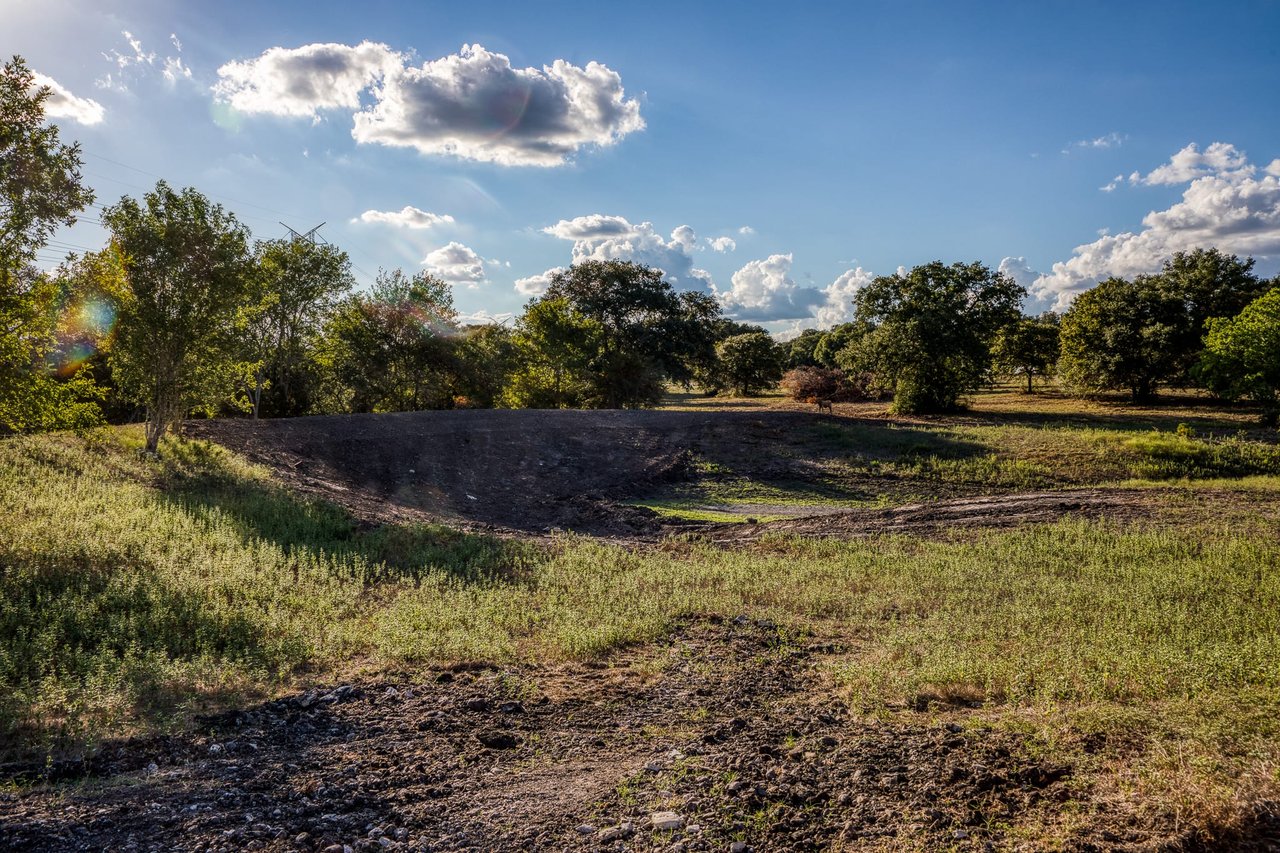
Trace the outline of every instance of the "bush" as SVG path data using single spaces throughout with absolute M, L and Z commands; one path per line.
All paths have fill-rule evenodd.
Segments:
M 837 402 L 874 399 L 879 396 L 872 386 L 872 377 L 865 373 L 848 374 L 838 369 L 805 366 L 786 371 L 780 383 L 785 393 L 794 400 L 802 402 L 814 402 L 827 399 Z

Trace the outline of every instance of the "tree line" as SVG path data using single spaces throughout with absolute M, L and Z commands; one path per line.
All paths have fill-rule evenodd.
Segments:
M 784 386 L 793 396 L 849 398 L 892 394 L 894 410 L 908 414 L 956 409 L 961 398 L 998 379 L 1025 381 L 1027 394 L 1034 391 L 1036 378 L 1053 378 L 1066 391 L 1083 397 L 1124 390 L 1136 401 L 1146 401 L 1164 387 L 1204 389 L 1224 400 L 1248 399 L 1260 405 L 1264 422 L 1274 426 L 1280 413 L 1280 277 L 1266 280 L 1254 274 L 1254 262 L 1210 248 L 1174 253 L 1158 273 L 1127 279 L 1112 277 L 1079 295 L 1065 313 L 1025 317 L 1018 311 L 1026 292 L 1007 277 L 978 264 L 925 264 L 908 272 L 877 278 L 855 296 L 855 320 L 828 331 L 805 330 L 787 347 Z
M 828 331 L 808 330 L 780 345 L 763 328 L 726 319 L 712 295 L 674 290 L 661 271 L 628 261 L 586 261 L 553 275 L 546 292 L 530 301 L 512 326 L 460 324 L 449 285 L 432 274 L 381 268 L 368 292 L 356 292 L 348 255 L 333 245 L 296 239 L 256 240 L 235 215 L 193 188 L 175 189 L 162 180 L 140 199 L 124 197 L 98 214 L 111 239 L 101 251 L 72 255 L 50 273 L 34 263 L 54 232 L 96 201 L 81 179 L 79 146 L 64 144 L 42 113 L 48 90 L 33 86 L 33 73 L 15 56 L 0 78 L 0 430 L 17 431 L 87 426 L 107 420 L 145 419 L 148 449 L 192 414 L 266 417 L 473 407 L 641 407 L 657 405 L 668 385 L 750 395 L 782 383 L 797 398 L 841 399 L 891 395 L 897 412 L 948 411 L 995 376 L 1019 376 L 1033 390 L 1035 377 L 1051 376 L 1082 395 L 1121 387 L 1140 400 L 1164 385 L 1200 385 L 1224 397 L 1256 399 L 1274 423 L 1280 382 L 1280 290 L 1252 274 L 1253 263 L 1210 249 L 1176 255 L 1158 275 L 1108 280 L 1078 297 L 1066 314 L 1023 317 L 1024 287 L 979 263 L 931 263 L 877 279 L 856 294 L 853 321 Z

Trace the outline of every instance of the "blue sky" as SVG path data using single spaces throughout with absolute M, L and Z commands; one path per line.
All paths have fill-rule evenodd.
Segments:
M 65 135 L 84 144 L 86 177 L 103 205 L 150 187 L 157 175 L 215 196 L 264 239 L 325 222 L 321 235 L 349 251 L 362 284 L 381 266 L 432 270 L 454 282 L 458 309 L 476 317 L 516 313 L 552 269 L 586 257 L 627 257 L 660 266 L 682 287 L 713 290 L 729 313 L 781 332 L 847 320 L 852 293 L 872 276 L 930 260 L 978 260 L 1006 270 L 1032 289 L 1031 311 L 1065 303 L 1102 277 L 1153 271 L 1170 252 L 1205 244 L 1253 256 L 1268 275 L 1280 266 L 1280 3 L 649 3 L 642 6 L 539 3 L 211 3 L 0 0 L 4 54 L 18 53 L 60 89 L 50 108 Z M 89 221 L 59 235 L 51 250 L 102 245 L 102 230 Z

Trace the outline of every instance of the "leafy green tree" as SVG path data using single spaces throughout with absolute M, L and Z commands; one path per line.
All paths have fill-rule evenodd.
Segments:
M 17 55 L 0 69 L 0 430 L 13 431 L 83 426 L 101 418 L 91 400 L 97 395 L 88 373 L 60 383 L 55 377 L 52 363 L 59 346 L 59 330 L 67 296 L 65 285 L 31 268 L 36 254 L 58 227 L 75 223 L 77 213 L 94 200 L 93 192 L 82 184 L 79 144 L 63 145 L 56 126 L 44 123 L 44 104 L 51 93 L 47 87 L 34 87 L 34 75 Z
M 939 260 L 902 273 L 878 277 L 855 297 L 856 321 L 868 330 L 855 344 L 843 350 L 839 358 L 840 366 L 851 373 L 866 370 L 875 374 L 878 382 L 894 391 L 894 411 L 912 413 L 947 411 L 957 408 L 961 396 L 978 388 L 990 365 L 990 345 L 998 330 L 1016 318 L 1025 290 L 1006 275 L 994 272 L 980 263 L 946 265 Z
M 409 411 L 451 407 L 454 366 L 452 337 L 457 333 L 450 285 L 425 271 L 411 276 L 397 269 L 390 271 L 380 270 L 370 294 L 355 294 L 342 302 L 329 320 L 320 347 L 319 360 L 333 380 L 328 408 L 344 411 L 365 412 Z
M 1199 359 L 1208 322 L 1212 318 L 1233 318 L 1247 305 L 1267 291 L 1268 283 L 1253 274 L 1254 260 L 1226 254 L 1214 248 L 1175 253 L 1153 278 L 1164 294 L 1181 302 L 1185 316 L 1178 338 L 1173 344 L 1180 356 L 1173 380 L 1185 383 L 1190 377 L 1190 370 Z
M 753 396 L 776 385 L 782 376 L 785 352 L 767 332 L 759 331 L 729 337 L 719 342 L 716 349 L 726 387 L 740 396 Z
M 113 245 L 120 255 L 127 288 L 120 303 L 118 325 L 110 360 L 114 376 L 125 393 L 147 409 L 146 448 L 154 453 L 163 434 L 195 409 L 211 413 L 221 404 L 230 400 L 251 369 L 243 359 L 242 335 L 252 291 L 252 268 L 247 229 L 231 214 L 191 187 L 176 193 L 162 180 L 141 202 L 127 197 L 104 211 L 101 218 L 112 234 Z
M 333 245 L 302 240 L 261 240 L 255 247 L 254 312 L 246 330 L 247 360 L 256 365 L 247 393 L 255 419 L 264 408 L 267 414 L 282 416 L 299 415 L 310 411 L 316 375 L 313 347 L 322 327 L 342 296 L 354 286 L 348 255 Z
M 584 333 L 588 389 L 580 399 L 582 405 L 611 408 L 655 405 L 661 398 L 663 379 L 689 383 L 713 361 L 718 304 L 704 293 L 678 293 L 664 279 L 661 271 L 628 261 L 591 261 L 576 264 L 554 275 L 545 296 L 531 302 L 526 313 L 544 302 L 564 303 L 552 312 L 573 321 L 559 324 L 558 329 L 580 328 Z M 556 373 L 563 392 L 564 370 Z M 557 343 L 555 351 L 563 354 L 567 350 Z M 567 397 L 562 393 L 556 395 L 562 404 Z M 542 358 L 544 365 L 557 359 Z
M 825 333 L 818 329 L 803 329 L 798 336 L 790 340 L 785 346 L 785 368 L 792 369 L 803 367 L 815 367 L 820 365 L 815 356 L 815 351 Z
M 80 170 L 82 164 L 78 142 L 69 146 L 61 143 L 57 126 L 44 124 L 44 105 L 51 93 L 49 87 L 34 87 L 34 76 L 21 57 L 15 56 L 0 70 L 0 274 L 12 274 L 33 260 L 36 253 L 58 227 L 76 223 L 76 214 L 95 200 L 92 190 L 83 185 Z
M 839 353 L 857 344 L 867 333 L 869 329 L 865 323 L 850 322 L 838 325 L 823 333 L 814 350 L 814 358 L 816 365 L 828 369 L 833 369 L 837 367 Z
M 544 408 L 580 407 L 589 405 L 592 394 L 592 367 L 601 350 L 602 328 L 598 322 L 582 314 L 565 298 L 544 298 L 530 302 L 519 321 L 514 337 L 520 366 L 513 374 L 503 396 L 503 403 L 511 407 Z
M 1263 406 L 1262 423 L 1274 427 L 1280 418 L 1280 284 L 1276 286 L 1249 304 L 1236 317 L 1210 319 L 1203 353 L 1198 372 L 1209 388 L 1228 399 L 1249 398 Z
M 1127 389 L 1135 401 L 1151 398 L 1161 383 L 1178 374 L 1185 357 L 1187 315 L 1183 301 L 1172 294 L 1154 277 L 1139 277 L 1133 281 L 1112 277 L 1078 296 L 1061 320 L 1059 376 L 1076 393 L 1091 394 L 1113 389 Z
M 466 327 L 456 342 L 455 351 L 457 373 L 454 391 L 457 404 L 469 407 L 492 408 L 500 403 L 504 390 L 519 367 L 520 352 L 513 330 L 497 323 Z
M 1028 394 L 1033 393 L 1033 377 L 1038 376 L 1047 376 L 1051 374 L 1059 356 L 1059 320 L 1056 314 L 1049 313 L 1039 318 L 1024 317 L 999 330 L 992 345 L 992 354 L 995 368 L 1003 376 L 1025 376 Z

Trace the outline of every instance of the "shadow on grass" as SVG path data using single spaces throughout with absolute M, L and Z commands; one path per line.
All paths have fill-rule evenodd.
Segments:
M 426 572 L 444 571 L 458 580 L 485 581 L 516 575 L 534 555 L 534 548 L 526 543 L 464 532 L 438 525 L 418 524 L 373 525 L 359 521 L 343 508 L 323 500 L 303 498 L 268 480 L 246 475 L 221 448 L 203 441 L 174 442 L 167 450 L 168 483 L 162 499 L 197 517 L 217 516 L 232 523 L 246 541 L 257 539 L 277 545 L 289 556 L 300 550 L 345 561 L 358 560 L 369 567 L 366 573 L 369 582 L 419 577 Z

